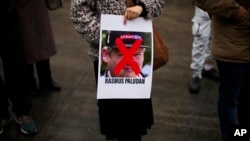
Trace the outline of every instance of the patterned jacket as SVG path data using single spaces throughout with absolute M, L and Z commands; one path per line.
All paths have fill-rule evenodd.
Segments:
M 75 26 L 76 31 L 81 34 L 84 39 L 86 39 L 90 46 L 89 54 L 91 59 L 94 60 L 98 60 L 99 46 L 99 41 L 100 19 L 100 15 L 102 14 L 106 14 L 123 15 L 125 11 L 126 7 L 125 0 L 72 0 L 71 3 L 70 13 L 70 17 Z M 139 2 L 143 4 L 145 9 L 147 13 L 145 18 L 151 18 L 156 17 L 160 14 L 164 7 L 164 0 L 140 0 Z

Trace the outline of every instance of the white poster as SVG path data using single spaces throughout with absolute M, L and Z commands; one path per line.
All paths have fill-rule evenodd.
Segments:
M 123 16 L 113 15 L 101 15 L 100 39 L 99 54 L 99 69 L 98 78 L 97 95 L 97 99 L 143 99 L 150 98 L 151 94 L 152 81 L 153 67 L 153 49 L 152 20 L 146 20 L 143 18 L 138 18 L 134 20 L 127 21 L 126 25 L 123 24 Z

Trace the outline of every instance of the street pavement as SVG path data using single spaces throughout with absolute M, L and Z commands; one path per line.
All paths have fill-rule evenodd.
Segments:
M 188 83 L 191 77 L 190 63 L 191 61 L 191 49 L 193 38 L 191 31 L 192 24 L 191 21 L 193 15 L 194 9 L 190 1 L 178 0 L 167 0 L 165 9 L 162 14 L 153 21 L 168 46 L 169 52 L 169 62 L 163 67 L 155 71 L 153 75 L 152 92 L 152 96 L 154 111 L 154 124 L 146 136 L 143 136 L 143 141 L 220 141 L 221 137 L 219 127 L 217 112 L 218 83 L 205 78 L 202 81 L 200 92 L 199 94 L 191 94 L 188 90 Z M 37 123 L 38 129 L 38 134 L 30 136 L 24 135 L 20 132 L 20 128 L 16 123 L 12 122 L 4 131 L 0 137 L 0 141 L 105 141 L 105 137 L 100 134 L 96 94 L 96 88 L 94 76 L 93 65 L 88 56 L 88 45 L 84 39 L 74 30 L 74 27 L 69 17 L 69 12 L 70 0 L 63 0 L 63 8 L 53 11 L 49 11 L 52 26 L 58 52 L 56 55 L 51 58 L 51 65 L 53 78 L 62 85 L 62 92 L 53 92 L 42 95 L 38 97 L 33 97 L 33 103 L 32 114 Z

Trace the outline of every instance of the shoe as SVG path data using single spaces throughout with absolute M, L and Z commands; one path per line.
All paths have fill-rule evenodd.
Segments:
M 56 82 L 52 80 L 49 84 L 44 85 L 40 85 L 40 90 L 45 91 L 60 91 L 61 90 L 61 86 Z
M 4 127 L 8 125 L 9 124 L 11 120 L 11 116 L 9 115 L 7 119 L 0 119 L 0 134 L 4 133 L 3 132 Z
M 192 93 L 196 94 L 200 92 L 199 91 L 201 83 L 201 78 L 197 76 L 194 77 L 193 76 L 189 85 L 189 92 Z
M 214 69 L 208 70 L 203 69 L 202 72 L 202 76 L 207 78 L 218 82 L 219 80 L 219 74 L 217 70 L 213 68 Z
M 16 117 L 15 120 L 16 122 L 21 125 L 21 131 L 25 134 L 32 134 L 37 132 L 37 129 L 36 124 L 32 118 L 31 116 L 23 115 L 24 116 Z

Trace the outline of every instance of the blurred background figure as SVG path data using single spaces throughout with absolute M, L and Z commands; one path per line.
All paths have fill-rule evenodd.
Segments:
M 16 115 L 15 116 L 15 121 L 20 124 L 22 133 L 29 134 L 37 132 L 36 124 L 31 116 L 31 108 L 32 104 L 31 93 L 28 87 L 26 63 L 24 51 L 20 37 L 20 31 L 18 23 L 18 16 L 16 4 L 16 0 L 2 0 L 0 7 L 0 40 L 1 44 L 0 49 L 0 62 L 1 60 L 0 67 L 0 134 L 3 133 L 5 127 L 12 119 L 12 112 Z M 9 109 L 12 111 L 11 113 Z
M 218 81 L 219 78 L 217 70 L 214 67 L 215 62 L 211 55 L 210 49 L 211 39 L 211 15 L 210 15 L 205 11 L 195 6 L 195 11 L 194 16 L 192 20 L 193 23 L 192 28 L 192 33 L 194 37 L 193 43 L 192 46 L 192 60 L 190 66 L 191 70 L 193 71 L 191 80 L 189 84 L 189 91 L 192 93 L 199 93 L 202 77 L 206 77 L 216 81 Z
M 219 81 L 220 85 L 218 91 L 219 93 L 217 105 L 219 119 L 222 136 L 222 141 L 237 141 L 235 140 L 250 141 L 249 135 L 245 137 L 239 136 L 243 138 L 237 138 L 234 134 L 236 130 L 242 128 L 246 129 L 250 129 L 250 87 L 249 88 L 250 80 L 250 18 L 249 14 L 250 2 L 249 0 L 225 1 L 221 0 L 192 0 L 193 4 L 207 11 L 213 15 L 212 22 L 212 38 L 212 54 L 216 60 L 220 78 Z
M 21 32 L 25 50 L 27 59 L 29 76 L 29 80 L 30 84 L 33 94 L 37 94 L 37 90 L 46 91 L 60 91 L 61 87 L 58 83 L 53 80 L 50 65 L 50 57 L 57 53 L 52 31 L 49 18 L 48 11 L 45 0 L 38 0 L 34 1 L 28 0 L 18 0 L 18 11 L 20 15 Z M 37 80 L 35 77 L 35 67 L 36 69 L 39 84 L 39 88 L 37 84 Z

